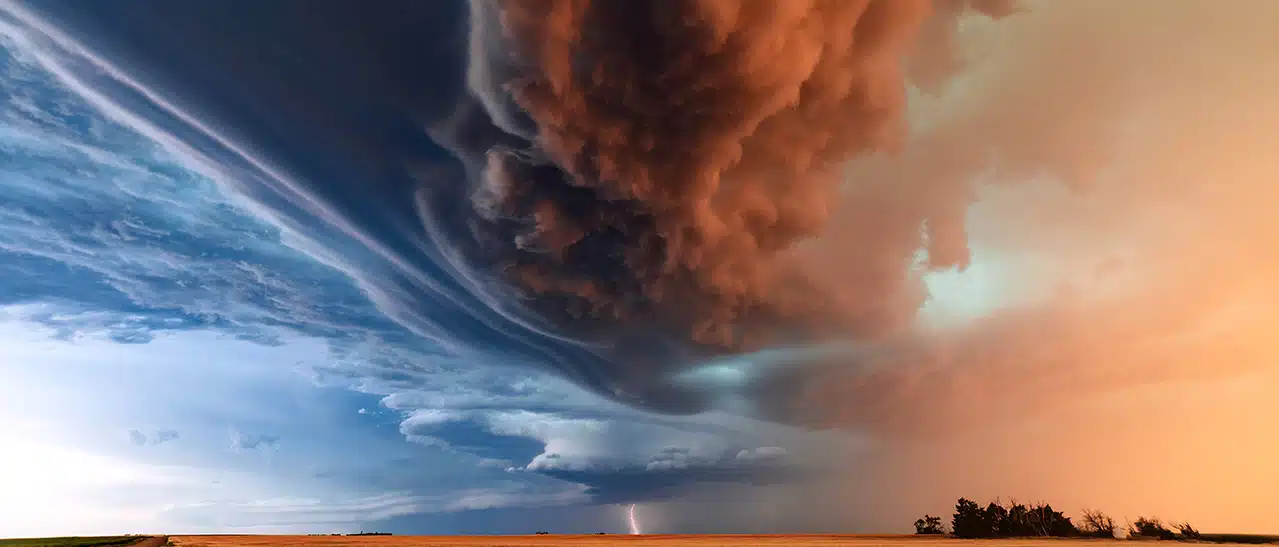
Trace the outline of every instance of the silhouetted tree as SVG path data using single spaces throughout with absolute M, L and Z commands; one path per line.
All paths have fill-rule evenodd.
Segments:
M 1079 531 L 1070 519 L 1061 512 L 1053 509 L 1051 505 L 1044 503 L 1029 506 L 1013 501 L 1006 507 L 998 501 L 991 502 L 984 509 L 973 502 L 962 497 L 956 504 L 956 511 L 952 520 L 952 531 L 956 537 L 971 538 L 1048 536 L 1067 537 L 1078 535 Z
M 989 537 L 1004 536 L 1009 526 L 1009 511 L 997 502 L 990 502 L 983 512 L 983 518 Z
M 1050 504 L 1042 503 L 1030 508 L 1028 512 L 1031 522 L 1039 535 L 1057 537 L 1070 537 L 1078 534 L 1078 530 L 1074 525 L 1070 518 L 1065 516 L 1062 512 L 1054 510 Z
M 1129 525 L 1129 532 L 1130 536 L 1141 537 L 1149 537 L 1163 539 L 1175 539 L 1175 534 L 1162 523 L 1160 519 L 1154 517 L 1150 518 L 1140 517 L 1137 520 Z
M 1183 521 L 1175 526 L 1183 539 L 1201 539 L 1201 533 L 1187 522 Z
M 919 519 L 914 523 L 916 534 L 925 535 L 940 535 L 945 533 L 944 526 L 941 521 L 941 517 L 930 516 L 926 514 L 923 518 Z
M 1082 520 L 1081 527 L 1083 532 L 1090 536 L 1109 538 L 1115 537 L 1116 525 L 1115 521 L 1109 516 L 1097 510 L 1091 509 L 1084 509 L 1082 512 Z
M 1025 505 L 1012 500 L 1008 509 L 1004 524 L 999 531 L 1001 536 L 1010 537 L 1023 537 L 1040 535 L 1037 530 L 1033 526 L 1029 508 Z
M 974 502 L 961 497 L 957 502 L 955 512 L 952 518 L 952 531 L 955 536 L 963 538 L 975 538 L 990 537 L 992 532 L 983 510 Z

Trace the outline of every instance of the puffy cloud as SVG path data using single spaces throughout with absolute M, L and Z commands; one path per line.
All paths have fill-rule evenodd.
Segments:
M 132 429 L 128 431 L 129 441 L 136 446 L 152 446 L 161 444 L 178 439 L 180 436 L 177 431 L 170 429 L 163 429 L 155 431 L 153 435 L 149 436 L 136 429 Z
M 772 461 L 776 461 L 783 458 L 787 455 L 787 451 L 783 447 L 768 446 L 749 449 L 745 449 L 739 452 L 735 457 L 737 460 L 750 462 L 763 460 Z
M 951 48 L 953 29 L 968 11 L 997 16 L 1007 14 L 999 2 L 974 3 L 913 1 L 797 2 L 784 5 L 688 1 L 671 6 L 615 6 L 600 2 L 529 4 L 473 1 L 469 88 L 492 120 L 512 138 L 479 145 L 455 125 L 439 132 L 472 167 L 478 227 L 492 232 L 475 253 L 523 289 L 531 307 L 582 338 L 618 347 L 605 355 L 620 390 L 656 390 L 644 403 L 675 408 L 705 408 L 694 396 L 652 386 L 656 378 L 707 354 L 807 339 L 835 328 L 842 334 L 873 334 L 907 323 L 922 294 L 903 269 L 920 244 L 921 224 L 902 223 L 859 263 L 844 265 L 838 284 L 805 271 L 799 244 L 824 234 L 842 185 L 844 162 L 898 146 L 902 135 L 908 80 L 900 59 L 912 53 L 921 30 L 939 36 L 919 56 L 938 56 Z M 640 351 L 645 336 L 671 338 L 685 353 Z
M 856 214 L 836 216 L 832 240 L 819 246 L 834 273 L 865 258 L 852 233 L 880 238 L 900 222 L 929 224 L 927 260 L 962 266 L 975 261 L 984 268 L 951 274 L 999 285 L 977 315 L 921 326 L 887 341 L 862 343 L 857 351 L 817 360 L 795 355 L 792 366 L 758 385 L 770 414 L 803 423 L 870 429 L 889 436 L 939 432 L 983 424 L 1007 412 L 1050 411 L 1078 400 L 1152 383 L 1210 380 L 1272 368 L 1274 348 L 1258 329 L 1273 322 L 1274 262 L 1261 250 L 1279 235 L 1279 226 L 1256 203 L 1275 193 L 1267 175 L 1276 164 L 1263 150 L 1276 139 L 1269 129 L 1279 110 L 1257 92 L 1279 83 L 1260 20 L 1279 21 L 1279 11 L 1262 1 L 1223 11 L 1191 2 L 1160 3 L 1157 23 L 1145 24 L 1151 3 L 1035 3 L 996 24 L 971 26 L 961 39 L 974 53 L 965 70 L 935 96 L 919 98 L 921 121 L 899 154 L 854 162 L 843 200 Z M 959 300 L 939 282 L 933 299 Z M 1183 46 L 1198 53 L 1182 56 L 1167 53 Z
M 278 448 L 282 437 L 277 435 L 244 433 L 237 430 L 230 433 L 230 448 L 237 453 L 254 452 L 269 452 Z

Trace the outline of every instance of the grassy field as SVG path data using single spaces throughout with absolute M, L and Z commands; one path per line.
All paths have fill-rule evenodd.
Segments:
M 1259 544 L 1274 544 L 1279 543 L 1279 536 L 1271 535 L 1235 534 L 1212 534 L 1206 533 L 1201 535 L 1201 540 L 1217 543 Z
M 149 538 L 145 536 L 112 536 L 110 537 L 70 537 L 46 538 L 0 539 L 0 547 L 116 547 L 133 546 Z
M 839 546 L 862 547 L 975 547 L 988 546 L 1063 547 L 1063 540 L 1014 539 L 1000 540 L 961 540 L 932 537 L 885 535 L 649 535 L 638 536 L 617 535 L 543 535 L 539 536 L 235 536 L 174 536 L 169 539 L 179 547 L 353 547 L 357 546 L 416 547 L 549 547 L 553 546 L 598 547 L 618 546 L 635 547 L 831 547 Z M 1066 545 L 1084 543 L 1097 547 L 1134 547 L 1134 543 L 1118 540 L 1070 540 Z

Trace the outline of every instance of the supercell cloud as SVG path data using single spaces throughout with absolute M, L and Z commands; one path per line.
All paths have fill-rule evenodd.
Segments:
M 1169 2 L 1147 23 L 1150 3 L 881 0 L 600 2 L 475 0 L 469 4 L 385 2 L 367 10 L 349 2 L 211 3 L 136 2 L 125 6 L 34 4 L 14 12 L 52 41 L 113 67 L 81 76 L 125 109 L 145 110 L 159 129 L 219 170 L 225 186 L 297 238 L 297 246 L 351 276 L 385 315 L 437 347 L 442 362 L 548 370 L 606 397 L 647 410 L 680 414 L 719 409 L 790 424 L 916 434 L 930 416 L 971 421 L 1010 405 L 1040 404 L 1144 381 L 1195 377 L 1189 355 L 1214 355 L 1242 371 L 1262 361 L 1258 337 L 1222 324 L 1272 316 L 1277 294 L 1264 280 L 1279 270 L 1261 246 L 1231 237 L 1245 231 L 1264 242 L 1279 242 L 1275 222 L 1256 206 L 1276 191 L 1262 183 L 1276 108 L 1260 91 L 1278 83 L 1257 22 L 1275 14 L 1273 4 L 1257 3 L 1254 17 L 1190 2 Z M 929 298 L 928 274 L 966 269 L 983 257 L 1007 266 L 1006 302 L 988 316 L 945 326 L 925 325 L 918 317 Z
M 690 1 L 662 3 L 554 2 L 472 2 L 468 91 L 485 113 L 433 133 L 470 167 L 470 234 L 446 240 L 517 292 L 526 310 L 576 342 L 592 346 L 599 372 L 618 394 L 663 410 L 702 410 L 710 403 L 707 394 L 672 381 L 673 375 L 708 358 L 784 344 L 820 343 L 838 339 L 873 340 L 905 325 L 922 302 L 922 281 L 906 272 L 927 233 L 925 217 L 874 237 L 901 242 L 825 277 L 812 255 L 838 209 L 847 161 L 899 148 L 905 135 L 906 62 L 918 52 L 940 56 L 953 46 L 946 37 L 969 6 L 909 1 L 747 3 Z M 914 48 L 924 27 L 944 35 L 930 43 L 934 52 Z M 474 140 L 475 124 L 497 126 L 497 138 L 483 143 Z M 978 11 L 1002 16 L 1002 7 L 988 4 Z

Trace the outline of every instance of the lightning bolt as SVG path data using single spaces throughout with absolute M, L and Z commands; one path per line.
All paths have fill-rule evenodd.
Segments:
M 634 535 L 638 535 L 642 534 L 635 512 L 636 508 L 636 504 L 631 504 L 628 511 L 628 515 L 630 530 L 630 534 Z

